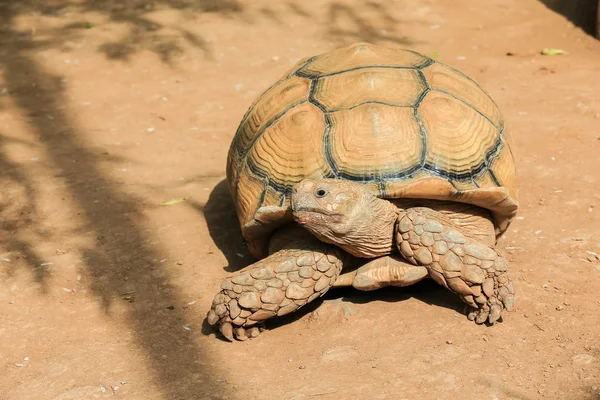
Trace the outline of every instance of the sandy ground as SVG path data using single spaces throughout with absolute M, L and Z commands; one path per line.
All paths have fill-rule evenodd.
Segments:
M 600 43 L 562 16 L 535 0 L 500 0 L 282 1 L 45 1 L 0 1 L 0 399 L 291 399 L 600 399 L 600 208 Z M 512 263 L 512 275 L 517 287 L 517 310 L 492 327 L 477 326 L 464 317 L 459 300 L 430 281 L 407 288 L 365 293 L 339 289 L 291 316 L 269 323 L 267 331 L 254 341 L 230 343 L 213 334 L 204 318 L 223 277 L 253 261 L 244 245 L 224 179 L 227 149 L 238 123 L 251 101 L 300 58 L 359 40 L 399 45 L 432 55 L 472 76 L 492 95 L 502 109 L 515 142 L 522 205 L 519 218 L 498 245 Z M 569 54 L 549 58 L 539 53 L 545 47 L 565 49 Z M 187 201 L 167 207 L 160 203 L 185 196 Z

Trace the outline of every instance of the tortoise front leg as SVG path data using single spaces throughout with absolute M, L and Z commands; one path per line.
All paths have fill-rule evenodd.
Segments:
M 341 274 L 332 287 L 340 287 L 351 286 L 358 290 L 365 291 L 370 291 L 389 286 L 400 287 L 408 286 L 418 282 L 428 276 L 428 271 L 426 267 L 412 265 L 395 253 L 394 255 L 380 257 L 368 261 L 358 268 L 352 271 Z
M 239 271 L 236 275 L 225 278 L 221 286 L 221 291 L 214 297 L 211 309 L 207 316 L 208 323 L 217 327 L 227 339 L 232 340 L 234 336 L 241 341 L 259 334 L 258 325 L 267 319 L 287 314 L 294 311 L 324 294 L 336 281 L 342 268 L 343 261 L 348 255 L 337 247 L 323 243 L 307 231 L 295 225 L 276 231 L 272 238 L 270 249 L 271 255 Z
M 500 318 L 503 308 L 511 312 L 514 302 L 514 286 L 507 273 L 508 263 L 494 248 L 466 236 L 456 228 L 443 221 L 434 210 L 419 207 L 409 209 L 399 214 L 396 232 L 396 241 L 401 254 L 411 263 L 427 267 L 432 278 L 437 282 L 452 291 L 461 295 L 462 300 L 468 304 L 472 309 L 467 317 L 479 324 L 488 321 L 492 324 Z

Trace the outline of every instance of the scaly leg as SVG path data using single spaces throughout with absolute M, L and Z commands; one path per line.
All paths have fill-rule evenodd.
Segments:
M 396 240 L 401 254 L 411 263 L 427 267 L 431 276 L 435 281 L 461 296 L 462 300 L 472 308 L 468 318 L 480 324 L 488 320 L 491 324 L 499 319 L 503 310 L 512 311 L 514 303 L 514 286 L 507 273 L 508 263 L 495 249 L 466 236 L 455 227 L 443 221 L 434 210 L 419 207 L 406 210 L 399 214 L 396 232 Z
M 325 244 L 304 229 L 294 225 L 277 231 L 271 240 L 270 252 L 269 256 L 240 271 L 235 275 L 227 278 L 222 282 L 221 291 L 214 297 L 211 309 L 208 313 L 207 320 L 209 324 L 216 325 L 227 339 L 232 340 L 234 336 L 241 341 L 259 334 L 259 324 L 269 318 L 284 315 L 294 311 L 325 293 L 336 281 L 342 268 L 343 261 L 347 254 L 334 245 Z
M 388 286 L 402 287 L 411 285 L 427 277 L 429 272 L 426 267 L 411 265 L 399 256 L 394 254 L 394 255 L 380 257 L 366 262 L 365 264 L 353 271 L 347 272 L 339 276 L 333 287 L 338 287 L 351 286 L 358 290 L 365 291 L 370 291 L 382 288 Z

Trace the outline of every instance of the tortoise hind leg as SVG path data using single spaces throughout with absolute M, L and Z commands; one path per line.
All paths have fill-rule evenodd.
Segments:
M 208 323 L 217 327 L 228 340 L 235 338 L 242 340 L 259 335 L 258 325 L 270 318 L 287 314 L 294 311 L 324 294 L 336 281 L 342 268 L 343 261 L 347 256 L 345 252 L 333 245 L 323 243 L 307 231 L 296 225 L 281 229 L 272 236 L 269 256 L 240 271 L 235 275 L 225 278 L 221 286 L 221 291 L 214 297 L 212 306 L 207 316 Z
M 332 287 L 338 287 L 351 286 L 358 290 L 365 291 L 370 291 L 379 289 L 388 286 L 404 287 L 414 284 L 428 276 L 428 271 L 426 267 L 412 265 L 398 255 L 394 254 L 395 255 L 385 256 L 369 260 L 364 264 L 355 270 L 341 274 Z
M 477 240 L 470 238 L 442 218 L 438 212 L 427 208 L 418 207 L 406 210 L 399 214 L 396 232 L 396 241 L 401 254 L 411 263 L 427 267 L 431 276 L 435 281 L 461 296 L 462 300 L 471 307 L 468 317 L 479 324 L 488 321 L 492 324 L 499 319 L 503 310 L 512 311 L 514 303 L 514 286 L 507 273 L 508 263 L 495 249 Z

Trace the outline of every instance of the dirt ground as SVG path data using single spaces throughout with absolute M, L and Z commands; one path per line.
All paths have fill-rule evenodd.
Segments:
M 536 0 L 451 0 L 221 1 L 186 0 L 128 1 L 22 1 L 0 1 L 0 399 L 8 399 L 349 399 L 600 399 L 600 190 L 600 43 L 564 16 Z M 224 178 L 226 154 L 237 125 L 253 99 L 301 58 L 360 40 L 411 48 L 453 65 L 478 81 L 499 104 L 512 132 L 520 181 L 520 216 L 498 246 L 510 259 L 517 292 L 517 310 L 492 327 L 477 326 L 464 317 L 460 300 L 430 281 L 406 288 L 365 293 L 339 289 L 297 313 L 269 323 L 267 331 L 252 341 L 230 343 L 211 332 L 204 318 L 223 277 L 253 261 L 243 243 Z M 569 54 L 551 57 L 539 54 L 542 48 L 564 48 Z M 187 201 L 166 207 L 160 203 L 183 197 Z

